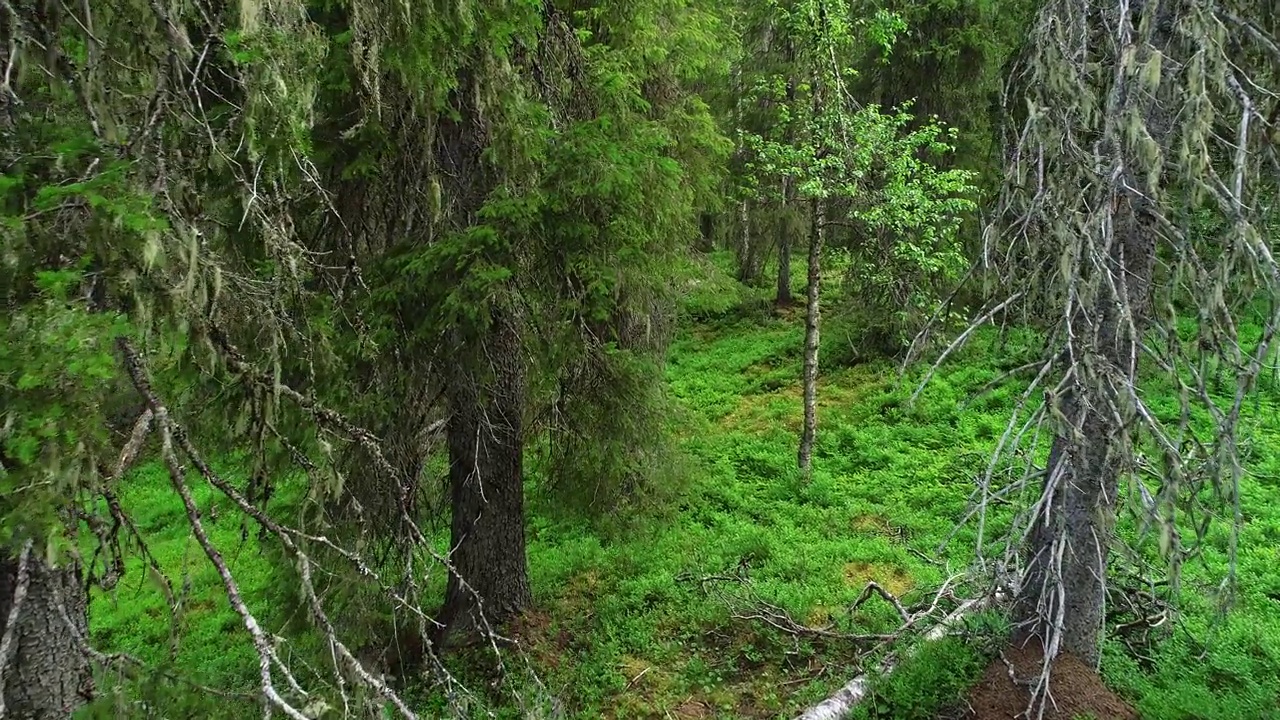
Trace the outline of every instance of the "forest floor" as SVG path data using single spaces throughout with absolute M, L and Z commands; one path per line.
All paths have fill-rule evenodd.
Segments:
M 766 295 L 724 281 L 687 297 L 690 313 L 671 351 L 667 375 L 678 406 L 677 431 L 686 465 L 676 499 L 661 509 L 637 510 L 603 525 L 567 515 L 531 492 L 528 555 L 537 608 L 516 628 L 533 668 L 575 718 L 784 718 L 828 695 L 863 669 L 849 641 L 790 634 L 750 617 L 771 606 L 799 623 L 847 632 L 883 632 L 897 625 L 893 607 L 872 600 L 851 616 L 845 611 L 872 580 L 909 603 L 921 601 L 972 559 L 974 532 L 964 528 L 940 551 L 961 516 L 1020 388 L 1004 383 L 978 399 L 974 393 L 1034 350 L 1033 340 L 1013 335 L 999 351 L 987 336 L 943 367 L 914 406 L 907 405 L 914 383 L 900 381 L 895 366 L 881 361 L 824 369 L 819 390 L 820 423 L 812 478 L 802 479 L 794 469 L 801 410 L 799 379 L 803 317 L 755 302 Z M 1218 617 L 1211 589 L 1225 571 L 1225 534 L 1212 535 L 1209 549 L 1186 565 L 1182 623 L 1136 656 L 1117 641 L 1107 644 L 1102 672 L 1109 686 L 1151 720 L 1248 720 L 1280 717 L 1280 409 L 1280 392 L 1267 392 L 1254 412 L 1251 471 L 1242 482 L 1244 521 L 1239 557 L 1240 595 L 1230 615 Z M 170 665 L 198 682 L 252 694 L 256 662 L 159 469 L 141 468 L 122 490 L 122 500 L 150 539 L 150 549 L 168 573 L 189 588 L 181 632 Z M 855 717 L 932 720 L 957 709 L 990 660 L 979 640 L 1000 623 L 981 616 L 969 637 L 931 644 L 886 680 Z M 171 653 L 169 621 L 158 586 L 137 564 L 113 594 L 94 599 L 91 631 L 100 648 L 129 651 L 159 664 Z M 228 556 L 246 597 L 274 631 L 291 621 L 280 609 L 294 606 L 271 561 L 233 518 L 212 525 L 213 538 Z M 232 717 L 260 713 L 253 703 L 214 699 L 196 690 L 165 690 L 167 717 Z M 317 657 L 304 635 L 287 653 L 301 661 Z M 839 333 L 831 332 L 823 352 L 838 357 Z M 469 659 L 455 659 L 461 678 L 469 677 Z M 1000 532 L 998 516 L 987 533 Z

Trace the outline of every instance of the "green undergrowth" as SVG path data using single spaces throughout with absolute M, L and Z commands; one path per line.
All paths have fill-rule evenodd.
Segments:
M 974 393 L 1028 358 L 1037 345 L 1031 335 L 981 336 L 939 371 L 913 406 L 908 401 L 923 371 L 900 378 L 894 364 L 877 362 L 824 369 L 819 388 L 819 430 L 812 477 L 804 480 L 794 469 L 801 410 L 800 374 L 803 314 L 770 309 L 767 289 L 744 288 L 719 273 L 687 293 L 684 326 L 670 353 L 666 376 L 679 408 L 677 431 L 689 474 L 687 490 L 670 506 L 608 527 L 552 512 L 545 499 L 531 492 L 528 539 L 536 609 L 520 622 L 517 633 L 527 658 L 545 686 L 575 718 L 788 718 L 864 670 L 847 641 L 793 636 L 742 615 L 766 602 L 801 623 L 861 633 L 890 631 L 896 618 L 889 604 L 872 599 L 850 618 L 846 610 L 871 580 L 911 603 L 927 600 L 940 583 L 969 564 L 976 538 L 972 527 L 962 528 L 940 552 L 965 508 L 1022 388 L 1005 382 L 978 398 Z M 1117 642 L 1107 645 L 1104 676 L 1151 720 L 1277 718 L 1275 687 L 1280 686 L 1280 480 L 1280 404 L 1271 392 L 1254 413 L 1264 421 L 1252 430 L 1252 471 L 1241 484 L 1245 524 L 1240 543 L 1238 603 L 1222 620 L 1205 585 L 1225 573 L 1224 536 L 1187 569 L 1185 618 L 1170 635 L 1136 657 Z M 190 573 L 179 644 L 171 666 L 196 682 L 252 693 L 257 669 L 251 648 L 160 469 L 149 466 L 134 474 L 121 493 L 160 564 L 176 577 Z M 980 626 L 967 636 L 926 647 L 883 682 L 857 718 L 931 718 L 957 702 L 983 669 L 993 645 Z M 168 655 L 170 631 L 160 590 L 136 562 L 115 592 L 94 599 L 91 629 L 98 645 L 162 663 Z M 212 537 L 228 558 L 247 600 L 273 633 L 291 620 L 272 557 L 258 550 L 255 527 L 243 538 L 235 514 L 224 508 L 226 519 L 208 520 Z M 217 699 L 190 689 L 171 692 L 198 712 L 168 711 L 167 716 L 233 717 L 261 712 L 252 702 Z M 450 662 L 460 678 L 475 684 L 491 672 L 481 657 L 462 653 Z M 313 664 L 318 654 L 304 633 L 293 657 Z M 997 513 L 986 530 L 995 537 L 1008 521 Z M 838 357 L 839 333 L 833 333 L 823 352 Z
M 191 530 L 186 510 L 172 487 L 165 467 L 157 463 L 140 467 L 128 477 L 119 490 L 120 504 L 145 541 L 145 552 L 155 564 L 143 560 L 143 551 L 127 536 L 122 543 L 130 549 L 123 578 L 109 591 L 93 590 L 90 600 L 90 628 L 94 644 L 107 651 L 127 653 L 158 670 L 143 682 L 123 683 L 121 676 L 109 674 L 98 679 L 99 688 L 117 690 L 98 699 L 87 714 L 98 717 L 138 716 L 148 706 L 163 717 L 237 717 L 258 703 L 254 693 L 257 686 L 257 656 L 240 618 L 232 610 L 218 573 Z M 239 591 L 269 632 L 288 620 L 272 610 L 289 606 L 275 562 L 258 542 L 256 525 L 242 525 L 240 513 L 206 482 L 188 480 L 204 530 L 232 572 Z M 166 596 L 171 592 L 179 611 L 171 614 Z M 222 697 L 198 686 L 231 693 L 232 697 Z M 297 495 L 286 492 L 277 502 L 288 503 Z

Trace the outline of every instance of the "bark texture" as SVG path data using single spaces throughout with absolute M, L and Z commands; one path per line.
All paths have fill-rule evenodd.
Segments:
M 522 475 L 522 413 L 524 404 L 525 380 L 518 322 L 507 310 L 497 311 L 477 358 L 490 363 L 490 371 L 480 378 L 470 373 L 456 377 L 449 388 L 450 414 L 447 426 L 452 512 L 451 539 L 453 571 L 448 581 L 444 606 L 438 620 L 443 626 L 436 639 L 441 646 L 452 635 L 468 635 L 483 628 L 479 612 L 488 623 L 500 623 L 525 610 L 532 602 L 526 559 Z
M 1099 664 L 1105 617 L 1107 565 L 1116 521 L 1117 495 L 1127 453 L 1116 444 L 1126 435 L 1118 414 L 1109 411 L 1114 398 L 1102 397 L 1103 390 L 1097 382 L 1086 385 L 1076 384 L 1058 402 L 1070 433 L 1057 436 L 1051 449 L 1040 514 L 1030 538 L 1028 564 L 1015 609 L 1016 618 L 1029 633 L 1047 621 L 1060 626 L 1062 649 L 1071 652 L 1095 669 Z M 1117 235 L 1110 254 L 1108 272 L 1117 279 L 1129 317 L 1124 317 L 1111 296 L 1104 294 L 1090 311 L 1092 320 L 1079 323 L 1094 330 L 1092 353 L 1121 382 L 1135 382 L 1136 341 L 1150 322 L 1150 292 L 1156 257 L 1156 234 L 1150 218 L 1137 205 L 1142 200 L 1123 197 L 1117 200 Z
M 804 421 L 798 455 L 798 465 L 801 471 L 807 474 L 810 470 L 817 425 L 816 404 L 816 388 L 819 354 L 821 253 L 825 230 L 825 220 L 821 203 L 814 200 L 808 255 L 806 331 L 804 348 L 803 387 Z
M 19 558 L 8 556 L 0 558 L 0 637 L 9 637 L 7 662 L 3 669 L 3 692 L 4 710 L 0 716 L 14 720 L 48 720 L 68 717 L 91 698 L 93 686 L 89 661 L 76 638 L 87 635 L 87 596 L 79 574 L 74 568 L 51 568 L 32 552 L 27 563 L 27 581 L 19 596 Z M 66 615 L 76 626 L 74 633 L 60 609 L 60 603 L 65 603 Z M 12 613 L 17 597 L 21 598 L 16 614 Z
M 1171 147 L 1174 103 L 1119 75 L 1112 86 L 1098 147 L 1116 169 L 1102 201 L 1110 223 L 1099 224 L 1085 269 L 1070 281 L 1069 296 L 1082 287 L 1090 288 L 1086 307 L 1071 314 L 1066 358 L 1071 380 L 1057 400 L 1059 431 L 1051 448 L 1046 479 L 1027 550 L 1027 566 L 1014 611 L 1020 627 L 1044 640 L 1048 658 L 1068 650 L 1096 670 L 1099 664 L 1105 625 L 1108 564 L 1114 533 L 1120 479 L 1132 463 L 1135 413 L 1130 395 L 1137 386 L 1140 343 L 1152 321 L 1152 287 L 1156 272 L 1160 202 L 1164 186 L 1159 165 L 1153 170 L 1124 138 L 1123 117 L 1138 116 L 1152 141 L 1162 148 Z M 1175 4 L 1135 3 L 1136 12 L 1154 11 L 1148 50 L 1167 55 L 1174 34 Z M 1093 22 L 1114 23 L 1101 15 Z

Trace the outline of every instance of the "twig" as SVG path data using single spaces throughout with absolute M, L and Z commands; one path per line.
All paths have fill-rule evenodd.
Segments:
M 313 615 L 324 633 L 331 649 L 356 676 L 359 681 L 393 704 L 403 717 L 413 720 L 418 717 L 390 686 L 367 671 L 338 637 L 324 610 L 311 578 L 312 561 L 293 539 L 297 538 L 314 542 L 336 552 L 354 564 L 362 575 L 378 580 L 378 575 L 355 554 L 340 547 L 325 537 L 311 535 L 280 525 L 252 504 L 229 483 L 217 475 L 198 452 L 181 426 L 169 418 L 166 411 L 159 423 L 164 441 L 174 443 L 190 460 L 199 474 L 230 499 L 242 511 L 254 519 L 275 536 L 298 563 L 301 576 L 303 594 Z M 136 368 L 130 375 L 137 375 L 141 381 L 135 380 L 135 385 L 148 401 L 159 420 L 163 406 L 141 374 L 141 362 L 133 348 L 123 340 L 121 346 L 128 367 Z M 422 619 L 433 622 L 414 606 L 379 580 L 379 585 L 402 607 L 411 610 Z M 431 657 L 437 661 L 437 669 L 451 686 L 457 683 L 432 652 Z M 278 664 L 279 658 L 269 649 L 265 657 Z M 232 602 L 242 610 L 242 619 L 248 611 L 238 599 Z M 291 685 L 296 685 L 291 676 L 284 671 Z M 264 694 L 270 676 L 264 676 Z M 165 457 L 173 455 L 171 448 Z M 170 462 L 176 465 L 176 457 Z
M 930 367 L 916 389 L 908 400 L 908 404 L 914 403 L 937 370 L 951 353 L 963 346 L 968 337 L 1000 311 L 1023 296 L 1024 292 L 1018 291 L 970 323 L 969 327 L 965 330 L 950 344 Z
M 862 592 L 849 609 L 850 615 L 855 611 L 871 597 L 873 593 L 878 595 L 888 602 L 891 603 L 902 619 L 904 623 L 909 624 L 911 619 L 910 615 L 902 605 L 898 598 L 874 581 L 868 581 Z
M 646 666 L 643 670 L 629 681 L 623 690 L 628 690 L 646 674 L 652 669 L 652 666 Z

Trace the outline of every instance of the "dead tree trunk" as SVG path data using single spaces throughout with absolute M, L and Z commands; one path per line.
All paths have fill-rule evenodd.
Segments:
M 1105 615 L 1107 565 L 1115 526 L 1119 479 L 1132 450 L 1116 446 L 1130 436 L 1122 422 L 1129 422 L 1111 409 L 1123 403 L 1121 383 L 1136 383 L 1136 346 L 1149 322 L 1151 285 L 1156 259 L 1156 236 L 1152 222 L 1135 204 L 1145 202 L 1140 198 L 1123 197 L 1117 200 L 1115 237 L 1105 270 L 1116 282 L 1122 299 L 1103 293 L 1088 314 L 1077 314 L 1083 342 L 1095 344 L 1086 351 L 1099 361 L 1108 377 L 1074 381 L 1056 403 L 1064 424 L 1052 446 L 1040 505 L 1032 521 L 1036 524 L 1029 540 L 1027 569 L 1015 607 L 1015 618 L 1026 633 L 1052 638 L 1045 622 L 1057 623 L 1061 648 L 1098 667 Z M 1077 368 L 1078 379 L 1096 374 L 1098 369 Z M 1059 648 L 1047 648 L 1050 658 Z
M 509 310 L 496 311 L 486 339 L 471 359 L 490 366 L 459 373 L 449 387 L 450 413 L 446 431 L 450 458 L 452 567 L 436 640 L 442 646 L 451 634 L 469 635 L 506 620 L 526 609 L 532 602 L 525 549 L 522 464 L 523 445 L 522 426 L 525 384 L 519 325 Z
M 816 409 L 816 385 L 818 370 L 820 316 L 820 288 L 821 256 L 825 225 L 822 204 L 815 199 L 812 203 L 812 220 L 808 253 L 806 330 L 804 350 L 803 383 L 804 422 L 798 454 L 798 467 L 807 476 L 811 469 L 812 452 L 815 439 L 817 422 Z
M 0 716 L 17 720 L 65 719 L 91 698 L 93 688 L 90 664 L 80 642 L 87 635 L 87 596 L 80 575 L 74 568 L 52 568 L 41 559 L 38 552 L 31 552 L 23 563 L 21 559 L 8 556 L 0 558 L 0 636 L 4 652 L 0 654 L 1 697 Z

